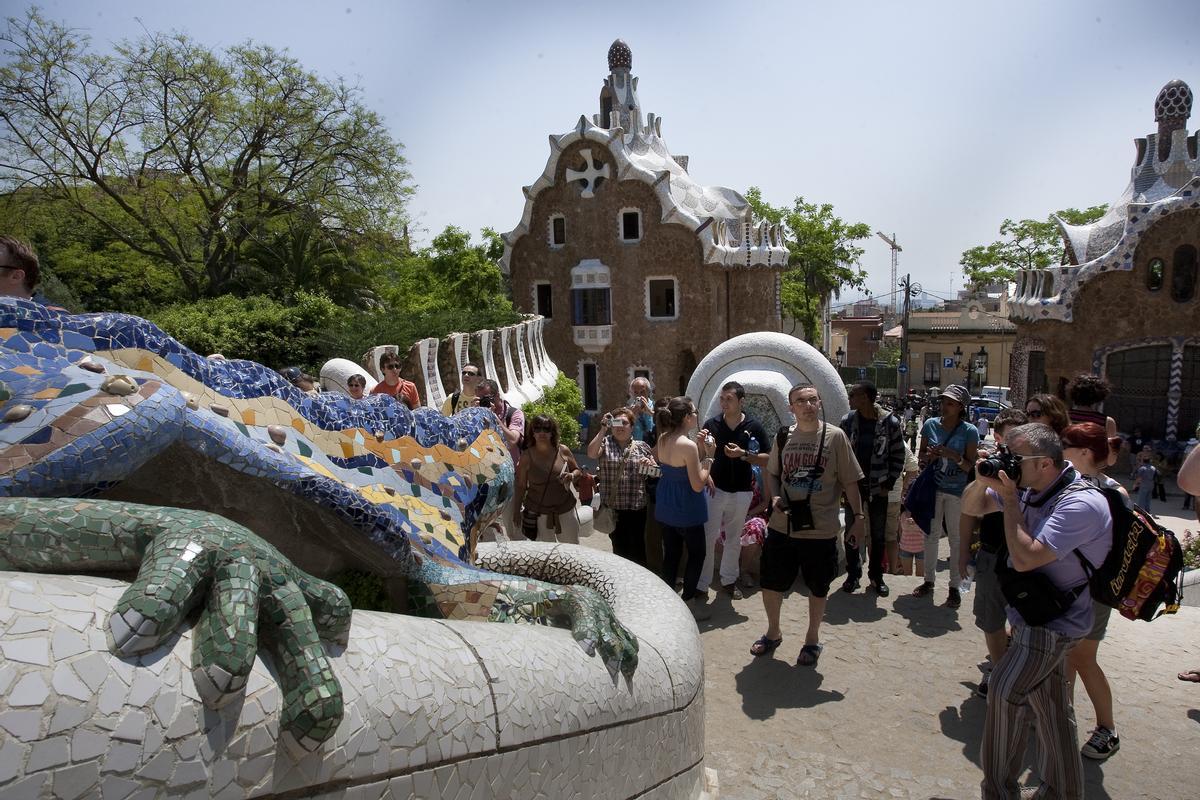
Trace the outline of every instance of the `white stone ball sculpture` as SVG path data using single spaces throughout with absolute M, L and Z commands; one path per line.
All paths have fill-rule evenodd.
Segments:
M 719 387 L 730 381 L 737 381 L 745 387 L 745 411 L 760 421 L 767 433 L 773 437 L 780 426 L 793 424 L 794 420 L 788 405 L 788 392 L 792 385 L 810 382 L 820 394 L 825 421 L 836 425 L 849 409 L 845 383 L 825 355 L 801 339 L 778 332 L 755 332 L 734 337 L 717 346 L 701 360 L 688 383 L 687 394 L 697 406 L 701 422 L 719 413 Z

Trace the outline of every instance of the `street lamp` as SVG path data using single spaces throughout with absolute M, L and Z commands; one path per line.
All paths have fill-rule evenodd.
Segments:
M 844 366 L 845 352 L 841 346 L 839 346 L 835 353 L 835 361 L 837 366 L 840 367 Z
M 978 381 L 982 393 L 982 388 L 986 382 L 987 377 L 988 355 L 985 346 L 981 345 L 980 351 L 975 356 L 975 367 L 978 373 Z
M 965 383 L 968 397 L 971 397 L 971 369 L 973 357 L 968 355 L 965 365 L 963 359 L 964 354 L 960 346 L 956 346 L 954 353 L 956 368 L 964 371 Z

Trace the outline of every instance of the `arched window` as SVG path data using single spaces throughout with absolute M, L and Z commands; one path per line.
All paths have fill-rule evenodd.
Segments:
M 1165 269 L 1163 260 L 1159 258 L 1154 258 L 1148 263 L 1147 284 L 1147 288 L 1151 291 L 1157 291 L 1162 288 L 1164 281 L 1164 273 Z
M 1173 259 L 1171 282 L 1171 293 L 1172 299 L 1178 302 L 1187 302 L 1193 298 L 1195 289 L 1197 270 L 1197 249 L 1191 245 L 1182 245 L 1176 249 Z

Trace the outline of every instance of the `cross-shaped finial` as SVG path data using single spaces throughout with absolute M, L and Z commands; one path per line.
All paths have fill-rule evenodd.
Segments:
M 590 149 L 580 150 L 580 155 L 584 158 L 585 168 L 581 171 L 569 168 L 564 172 L 568 181 L 581 180 L 585 181 L 581 194 L 581 198 L 592 198 L 601 178 L 605 179 L 609 178 L 609 166 L 607 162 L 597 169 L 593 161 Z

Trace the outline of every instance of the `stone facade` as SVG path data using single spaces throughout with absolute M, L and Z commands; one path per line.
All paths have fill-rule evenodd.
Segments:
M 696 185 L 687 173 L 688 158 L 672 156 L 661 137 L 661 119 L 651 114 L 643 125 L 627 46 L 617 41 L 608 55 L 611 73 L 601 92 L 601 108 L 610 110 L 608 121 L 597 114 L 592 125 L 582 118 L 574 131 L 551 139 L 551 156 L 542 177 L 525 191 L 527 200 L 520 226 L 506 236 L 505 267 L 511 278 L 514 302 L 519 310 L 546 317 L 543 339 L 550 357 L 567 374 L 580 380 L 588 410 L 607 410 L 624 403 L 634 374 L 648 375 L 657 397 L 681 394 L 698 362 L 714 347 L 733 336 L 754 331 L 780 330 L 779 279 L 788 257 L 779 228 L 753 219 L 746 198 L 729 189 Z M 618 95 L 623 103 L 620 115 L 612 106 Z
M 1191 105 L 1188 87 L 1175 80 L 1163 88 L 1156 106 L 1159 132 L 1135 141 L 1136 157 L 1128 189 L 1100 220 L 1087 226 L 1062 225 L 1067 263 L 1057 269 L 1021 271 L 1010 316 L 1017 325 L 1017 341 L 1009 368 L 1013 402 L 1043 389 L 1063 394 L 1072 376 L 1087 371 L 1104 376 L 1114 387 L 1104 409 L 1127 434 L 1136 428 L 1155 439 L 1188 439 L 1200 423 L 1200 268 L 1200 162 L 1196 153 L 1198 135 L 1188 135 L 1185 124 Z
M 968 385 L 974 395 L 980 394 L 981 387 L 986 385 L 1005 386 L 1016 337 L 1014 324 L 1000 315 L 984 311 L 981 305 L 975 303 L 956 312 L 918 312 L 911 314 L 909 328 L 909 386 L 919 388 L 943 387 L 952 383 Z M 978 354 L 982 346 L 987 355 L 984 370 L 978 369 Z M 976 366 L 968 382 L 967 370 L 973 360 Z M 945 366 L 945 358 L 954 358 L 955 365 Z

